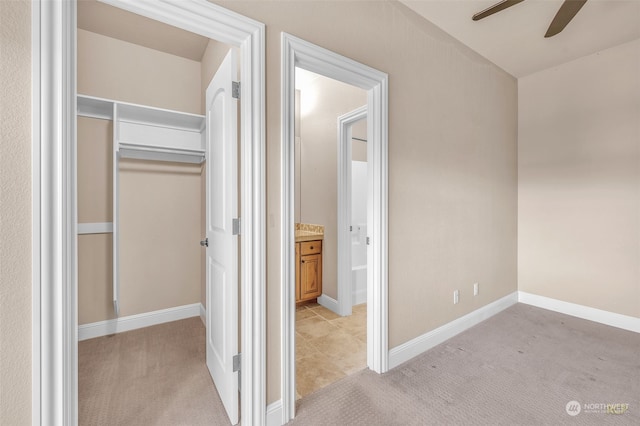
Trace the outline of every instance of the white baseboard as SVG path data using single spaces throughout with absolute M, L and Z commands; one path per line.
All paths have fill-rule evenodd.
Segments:
M 186 305 L 160 310 L 103 321 L 81 325 L 78 328 L 78 340 L 80 341 L 93 338 L 132 330 L 173 321 L 199 316 L 201 303 Z
M 335 313 L 339 315 L 340 315 L 339 310 L 339 306 L 338 301 L 324 294 L 321 295 L 321 296 L 317 298 L 317 302 L 321 305 Z
M 362 304 L 367 302 L 367 292 L 366 287 L 365 289 L 354 291 L 353 295 L 352 296 L 352 303 L 354 306 L 357 305 Z
M 202 322 L 205 326 L 206 328 L 206 309 L 202 303 L 200 303 L 200 317 Z
M 389 369 L 394 368 L 401 364 L 426 351 L 485 320 L 511 306 L 515 305 L 518 301 L 518 292 L 514 292 L 504 297 L 455 320 L 409 341 L 390 350 L 389 353 Z
M 278 400 L 268 405 L 266 411 L 266 426 L 283 426 L 283 411 L 282 400 Z
M 559 300 L 520 291 L 518 293 L 518 302 L 553 311 L 580 318 L 615 327 L 635 332 L 640 334 L 640 318 L 624 315 Z

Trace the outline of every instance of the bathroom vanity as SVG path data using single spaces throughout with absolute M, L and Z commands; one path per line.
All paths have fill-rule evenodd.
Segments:
M 296 224 L 296 235 L 295 251 L 296 261 L 295 265 L 296 271 L 295 289 L 296 295 L 296 304 L 312 301 L 316 299 L 322 294 L 322 265 L 323 227 L 318 225 Z M 313 226 L 317 228 L 308 229 Z

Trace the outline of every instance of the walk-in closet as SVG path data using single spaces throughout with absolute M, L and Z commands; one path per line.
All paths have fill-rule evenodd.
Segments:
M 230 423 L 206 366 L 205 347 L 206 278 L 205 249 L 200 243 L 205 234 L 206 146 L 206 89 L 231 47 L 209 39 L 93 0 L 78 3 L 77 66 L 78 322 L 79 424 L 177 424 L 187 417 L 191 423 L 226 424 Z

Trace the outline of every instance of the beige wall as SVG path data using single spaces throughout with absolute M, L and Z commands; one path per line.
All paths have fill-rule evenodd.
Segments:
M 201 66 L 198 62 L 83 30 L 78 28 L 78 93 L 82 94 L 198 114 L 201 112 Z
M 106 120 L 83 117 L 78 117 L 77 121 L 78 193 L 78 223 L 111 222 L 113 214 L 113 184 L 113 125 L 111 120 Z
M 640 39 L 526 77 L 519 80 L 519 156 L 518 283 L 521 291 L 640 318 Z
M 300 222 L 324 225 L 323 256 L 323 294 L 337 300 L 337 219 L 338 215 L 337 200 L 338 153 L 337 122 L 338 117 L 366 104 L 368 95 L 365 90 L 324 77 L 318 77 L 310 84 L 301 89 L 300 94 L 301 113 L 300 120 Z
M 200 302 L 201 263 L 200 228 L 201 196 L 200 183 L 201 165 L 131 160 L 120 160 L 120 293 L 121 315 L 129 315 Z
M 352 139 L 352 161 L 367 161 L 367 142 L 365 142 L 367 139 L 367 119 L 363 119 L 353 124 L 352 129 L 352 137 L 357 139 Z
M 112 252 L 112 234 L 89 234 L 78 236 L 78 323 L 81 325 L 115 318 L 115 313 L 113 307 L 112 289 L 113 283 Z M 126 304 L 131 307 L 131 299 L 128 299 Z M 141 313 L 146 311 L 139 311 L 135 313 Z
M 201 250 L 198 243 L 201 238 L 201 166 L 129 160 L 122 160 L 120 167 L 120 293 L 121 316 L 125 316 L 188 304 L 200 302 L 201 270 Z M 200 113 L 201 63 L 78 29 L 78 93 L 189 112 Z M 80 223 L 112 221 L 112 121 L 79 117 L 78 122 L 78 215 Z M 112 234 L 107 234 L 79 235 L 78 316 L 80 325 L 115 318 L 112 301 Z
M 112 121 L 82 117 L 78 117 L 77 123 L 78 189 L 78 223 L 111 222 L 113 214 L 112 199 L 112 168 L 113 144 Z M 115 318 L 112 300 L 112 234 L 87 234 L 78 236 L 78 323 L 85 324 Z
M 31 171 L 31 102 L 30 18 L 31 1 L 3 1 L 0 5 L 0 58 L 0 116 L 0 246 L 0 425 L 31 425 Z
M 397 2 L 332 2 L 316 1 L 294 2 L 262 1 L 248 2 L 222 1 L 222 5 L 266 24 L 267 172 L 267 337 L 268 341 L 267 380 L 269 402 L 279 399 L 280 391 L 280 173 L 280 32 L 285 31 L 388 73 L 389 83 L 389 344 L 394 347 L 487 304 L 516 290 L 517 164 L 517 85 L 515 79 Z M 460 303 L 454 306 L 452 300 L 453 289 L 461 289 Z M 480 282 L 480 295 L 474 298 L 471 289 L 474 282 Z

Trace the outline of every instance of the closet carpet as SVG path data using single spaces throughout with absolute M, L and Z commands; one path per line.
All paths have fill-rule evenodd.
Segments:
M 399 425 L 640 425 L 640 334 L 521 304 L 517 304 L 383 375 L 364 370 L 325 387 L 297 402 L 297 417 L 289 424 L 326 426 L 337 425 L 389 426 Z M 575 416 L 570 416 L 565 407 L 573 400 L 588 406 Z M 600 404 L 628 404 L 628 411 L 618 405 L 617 412 L 609 412 Z
M 117 425 L 230 425 L 229 421 L 205 364 L 205 329 L 199 317 L 196 317 L 114 335 L 78 342 L 79 398 L 79 426 Z

